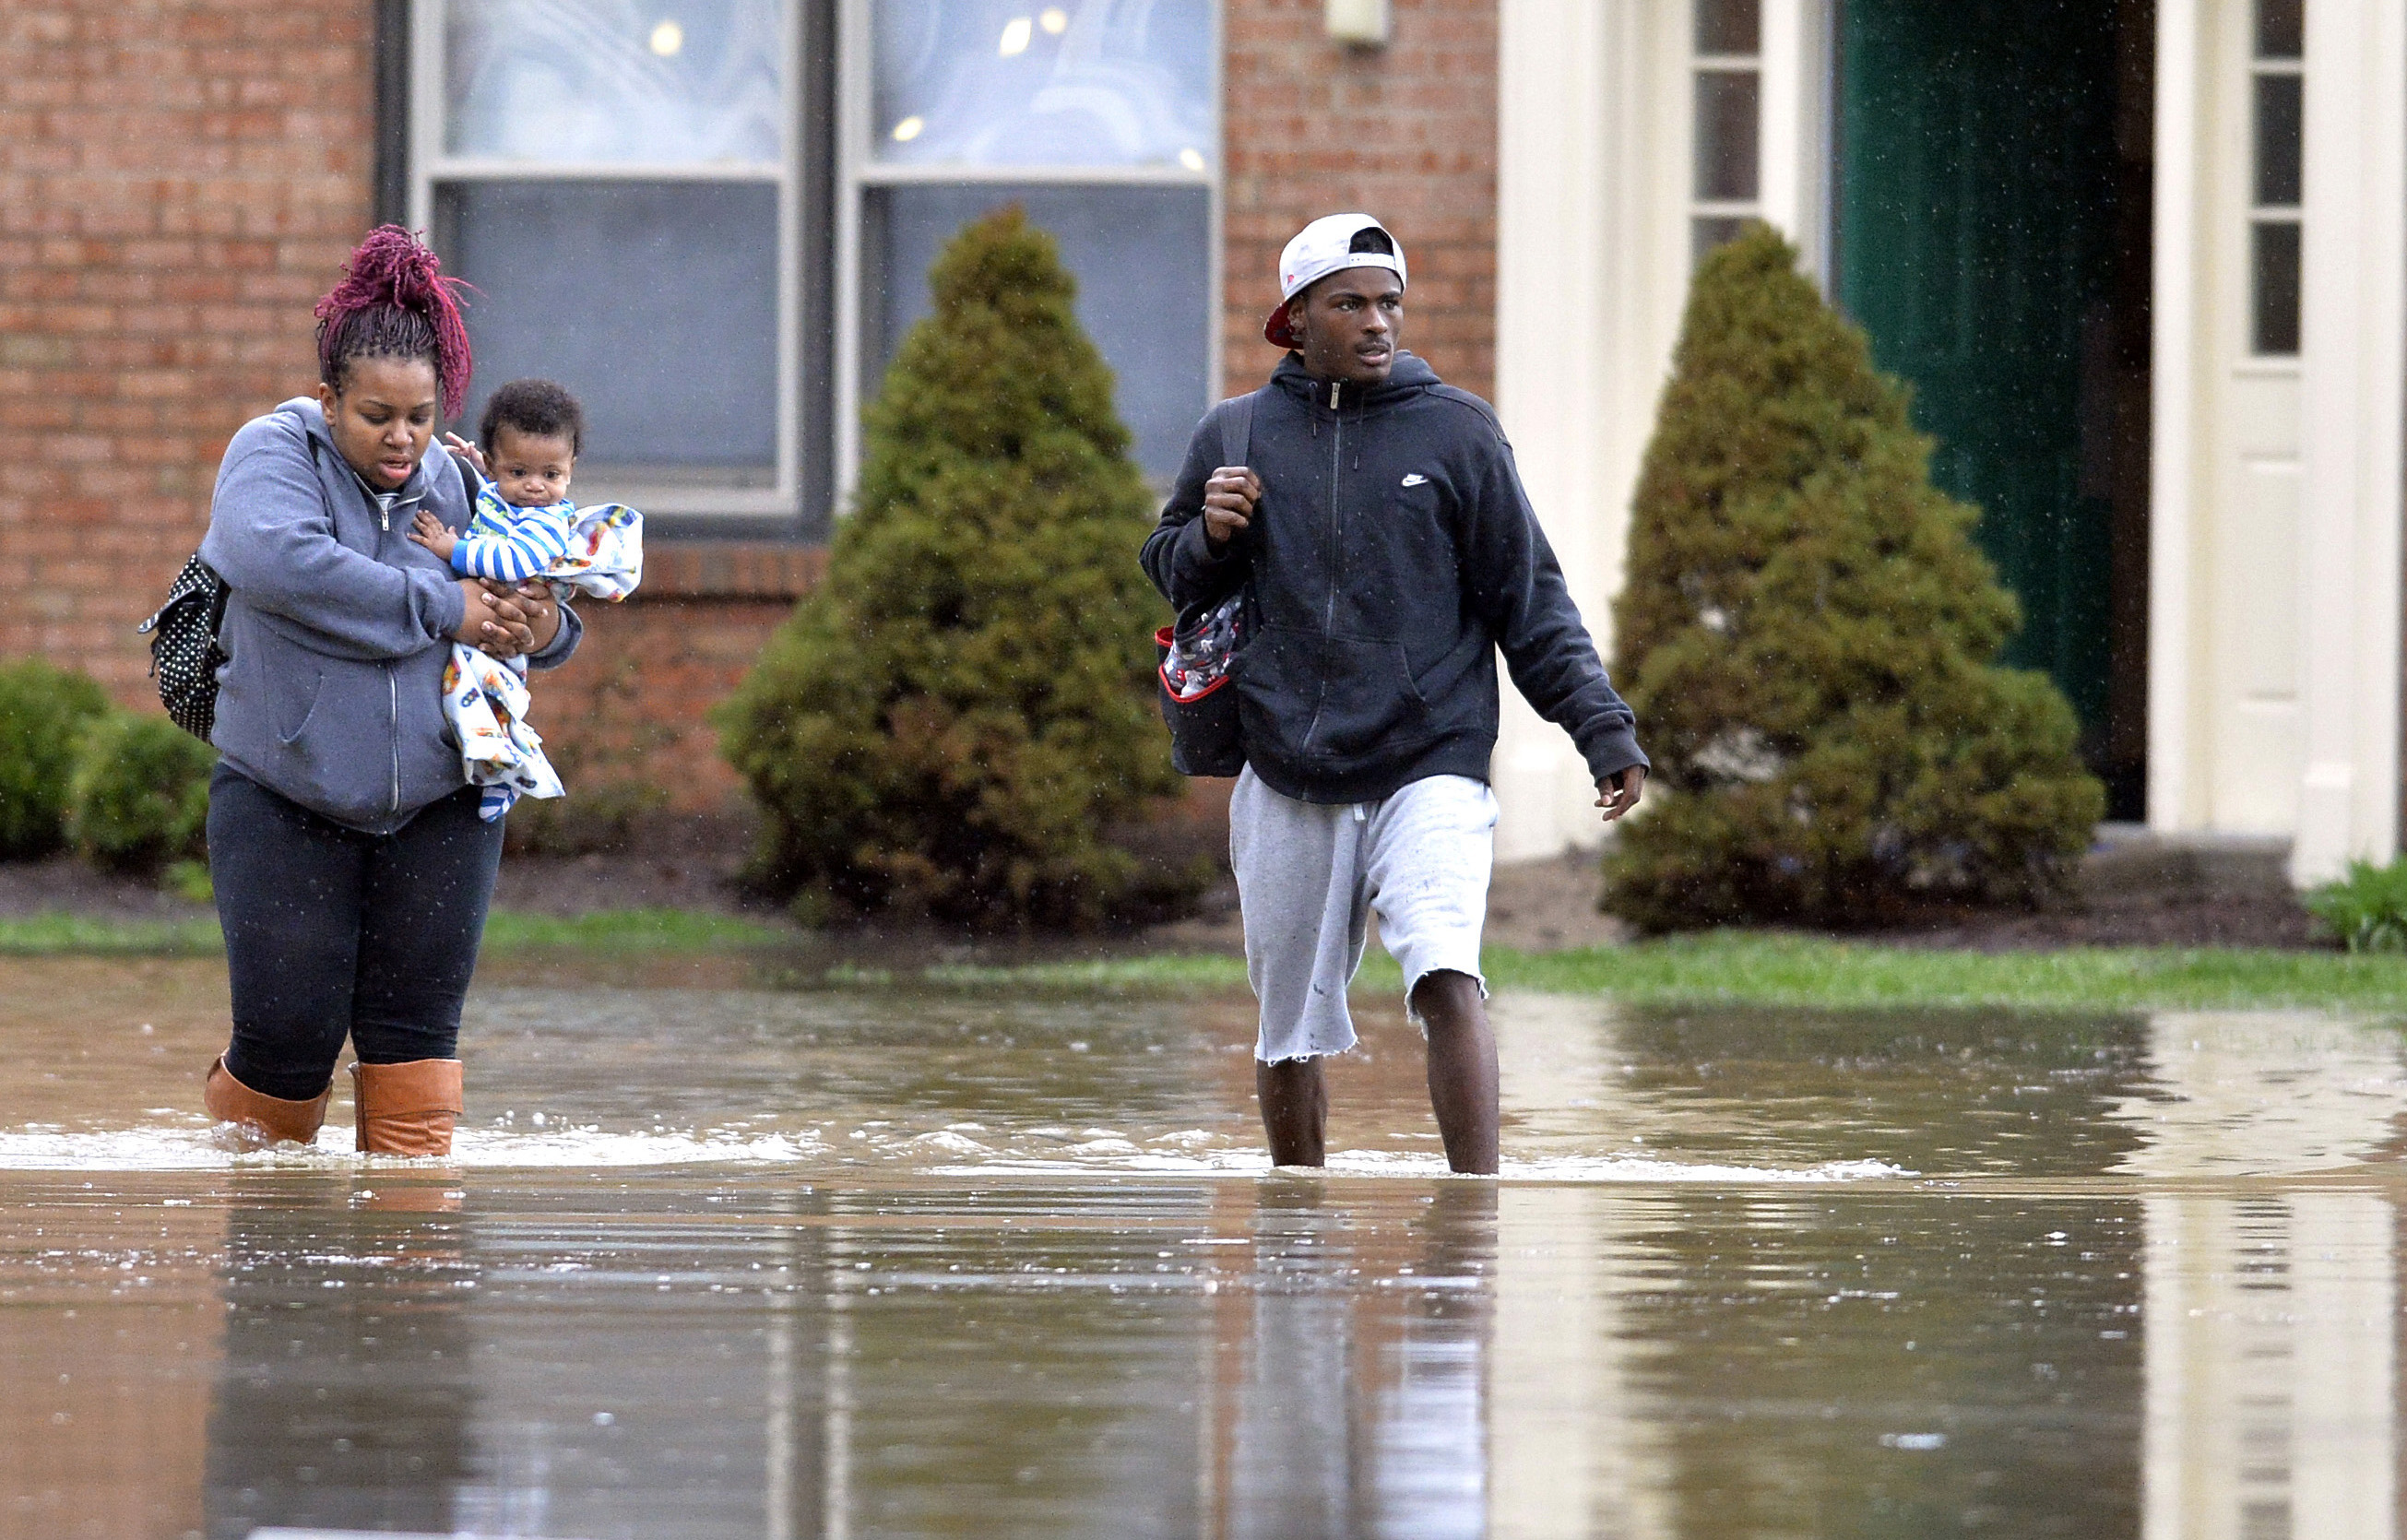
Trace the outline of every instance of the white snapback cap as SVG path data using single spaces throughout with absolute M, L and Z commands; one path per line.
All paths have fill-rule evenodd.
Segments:
M 1282 299 L 1266 319 L 1263 334 L 1267 341 L 1281 348 L 1294 348 L 1298 340 L 1289 326 L 1287 306 L 1298 293 L 1327 275 L 1358 266 L 1384 267 L 1396 273 L 1400 284 L 1408 282 L 1402 244 L 1376 220 L 1362 212 L 1326 216 L 1310 222 L 1285 246 L 1278 264 Z M 1350 250 L 1353 238 L 1364 230 L 1378 230 L 1389 236 L 1394 253 Z

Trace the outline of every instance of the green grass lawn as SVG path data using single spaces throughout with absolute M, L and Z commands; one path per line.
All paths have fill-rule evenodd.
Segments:
M 1995 954 L 1881 946 L 1807 936 L 1730 932 L 1639 944 L 1540 954 L 1488 948 L 1483 957 L 1492 988 L 1610 997 L 1641 1004 L 1736 1004 L 1828 1008 L 1976 1006 L 2056 1010 L 2307 1006 L 2407 1015 L 2407 957 L 2226 948 L 2074 948 Z M 928 981 L 952 985 L 1002 984 L 1176 989 L 1243 985 L 1243 963 L 1222 957 L 1167 956 L 1003 968 L 932 967 L 923 972 Z M 1395 990 L 1402 980 L 1392 960 L 1374 950 L 1356 987 Z
M 1489 964 L 1494 985 L 1571 993 L 1602 993 L 1635 1002 L 1726 1002 L 1835 1007 L 1973 1005 L 2057 1010 L 2310 1006 L 2377 1012 L 2407 1012 L 2407 957 L 2236 948 L 2090 948 L 1994 953 L 1886 947 L 1817 938 L 1730 933 L 1612 948 L 1545 954 L 1497 953 Z
M 1900 948 L 1807 936 L 1730 932 L 1643 944 L 1540 954 L 1489 948 L 1485 959 L 1492 986 L 1654 1004 L 1734 1004 L 1830 1008 L 1981 1006 L 2058 1011 L 2301 1006 L 2407 1016 L 2407 956 L 2217 948 L 2079 948 L 1989 953 Z M 1221 955 L 1161 954 L 993 966 L 951 964 L 908 967 L 845 965 L 804 971 L 804 976 L 844 988 L 904 984 L 965 989 L 1192 991 L 1244 988 L 1243 962 Z M 680 910 L 630 909 L 565 919 L 497 911 L 486 931 L 489 952 L 587 951 L 601 954 L 775 950 L 793 946 L 794 933 L 755 920 Z M 220 945 L 214 920 L 107 920 L 61 915 L 0 920 L 0 954 L 212 954 Z M 1392 960 L 1374 949 L 1357 987 L 1393 991 L 1401 982 Z

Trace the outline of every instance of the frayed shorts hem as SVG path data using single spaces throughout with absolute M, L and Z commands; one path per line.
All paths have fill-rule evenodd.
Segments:
M 1247 769 L 1232 796 L 1232 860 L 1240 891 L 1249 977 L 1260 1007 L 1255 1058 L 1262 1064 L 1329 1056 L 1352 1049 L 1357 1041 L 1346 998 L 1375 913 L 1383 943 L 1403 968 L 1408 991 L 1432 972 L 1460 971 L 1488 991 L 1479 956 L 1496 818 L 1496 801 L 1484 782 L 1446 775 L 1413 782 L 1376 803 L 1311 806 L 1273 792 Z
M 1323 1059 L 1338 1057 L 1352 1050 L 1353 1045 L 1342 1049 L 1314 1050 L 1286 1053 L 1275 1059 L 1267 1059 L 1260 1056 L 1260 1046 L 1257 1044 L 1255 1062 L 1262 1065 L 1275 1065 L 1285 1063 L 1305 1062 Z
M 1488 981 L 1476 966 L 1466 967 L 1446 962 L 1438 962 L 1409 976 L 1405 988 L 1406 1016 L 1426 1041 L 1428 1034 L 1428 1025 L 1413 999 L 1420 982 L 1437 973 L 1453 972 L 1471 978 L 1477 988 L 1482 1001 L 1487 1001 L 1491 996 Z

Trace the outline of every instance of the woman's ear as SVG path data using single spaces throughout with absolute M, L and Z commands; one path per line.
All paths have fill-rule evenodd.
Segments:
M 330 421 L 335 416 L 339 393 L 335 388 L 321 380 L 317 389 L 317 398 L 323 413 Z

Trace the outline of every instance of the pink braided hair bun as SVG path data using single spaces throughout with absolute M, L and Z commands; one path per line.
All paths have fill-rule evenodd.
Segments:
M 388 223 L 372 231 L 352 252 L 344 280 L 320 302 L 314 312 L 319 321 L 318 346 L 322 378 L 336 382 L 348 355 L 361 350 L 344 348 L 354 329 L 348 323 L 363 313 L 388 307 L 420 317 L 431 327 L 434 344 L 434 364 L 444 417 L 455 419 L 463 408 L 472 371 L 470 344 L 456 294 L 470 286 L 439 273 L 439 260 L 428 247 L 404 227 Z

